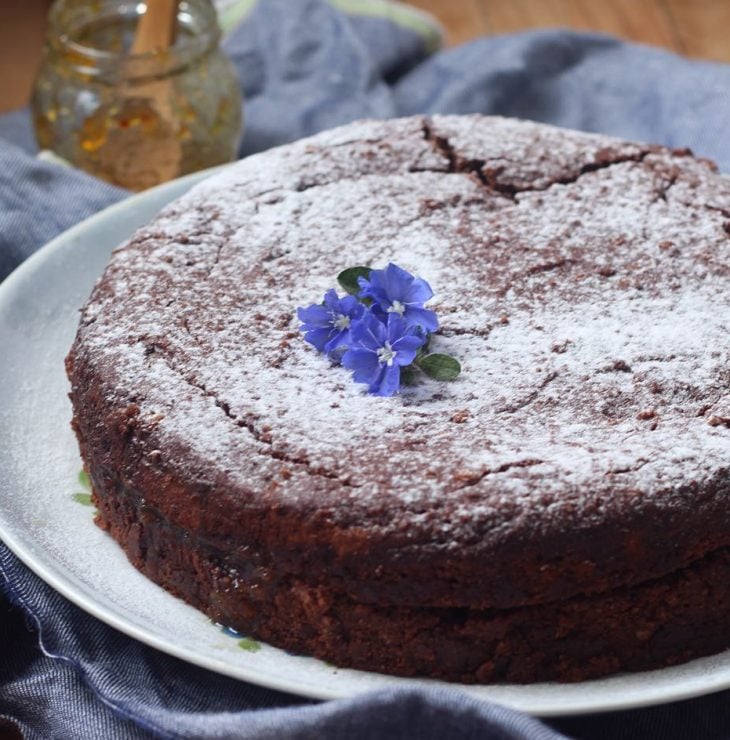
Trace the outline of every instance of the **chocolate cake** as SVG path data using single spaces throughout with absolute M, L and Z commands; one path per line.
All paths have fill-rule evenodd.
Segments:
M 689 153 L 514 120 L 468 116 L 360 122 L 248 158 L 195 187 L 117 249 L 85 308 L 67 363 L 76 432 L 93 485 L 99 520 L 143 573 L 217 621 L 280 647 L 353 668 L 466 682 L 580 680 L 613 672 L 665 666 L 730 647 L 730 181 Z M 357 264 L 382 268 L 391 261 L 430 282 L 441 327 L 432 339 L 433 349 L 459 358 L 462 374 L 450 384 L 425 380 L 389 398 L 373 397 L 304 341 L 295 313 L 331 288 L 339 271 Z

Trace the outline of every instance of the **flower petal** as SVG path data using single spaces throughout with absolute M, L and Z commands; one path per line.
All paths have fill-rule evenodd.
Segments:
M 351 319 L 360 318 L 364 312 L 365 306 L 354 296 L 348 295 L 339 300 L 339 312 L 343 315 L 350 317 Z
M 425 338 L 417 335 L 410 335 L 401 337 L 392 346 L 396 353 L 394 361 L 398 365 L 403 366 L 411 364 L 414 360 L 418 350 L 425 342 Z
M 393 263 L 389 263 L 386 267 L 384 273 L 384 278 L 386 294 L 390 305 L 397 300 L 404 304 L 411 284 L 414 279 L 413 275 Z
M 400 384 L 400 366 L 394 365 L 384 367 L 381 376 L 378 380 L 378 382 L 371 385 L 369 392 L 375 395 L 382 396 L 392 396 L 399 390 Z
M 328 342 L 332 332 L 331 328 L 315 328 L 306 332 L 304 336 L 305 341 L 313 345 L 320 352 L 324 351 L 325 346 Z
M 438 329 L 439 325 L 437 317 L 434 312 L 424 308 L 407 306 L 403 317 L 409 326 L 418 326 L 429 332 L 434 332 Z
M 360 346 L 374 352 L 383 346 L 387 338 L 387 333 L 386 328 L 370 310 L 366 310 L 360 319 L 353 320 L 350 326 L 351 341 L 354 346 Z
M 326 353 L 327 357 L 333 365 L 341 365 L 341 361 L 343 356 L 347 350 L 347 346 L 342 345 L 331 350 L 327 350 Z
M 328 353 L 332 352 L 343 346 L 349 345 L 350 341 L 350 330 L 346 328 L 341 330 L 334 330 L 331 337 L 324 346 L 324 351 Z
M 340 300 L 335 289 L 329 289 L 325 294 L 323 300 L 324 305 L 330 313 L 338 314 L 342 313 L 340 309 Z
M 323 327 L 327 326 L 331 327 L 331 315 L 328 309 L 324 306 L 317 304 L 313 304 L 307 307 L 297 309 L 297 315 L 299 319 L 304 325 L 302 329 L 304 331 L 317 327 Z
M 366 383 L 370 384 L 376 381 L 381 369 L 381 366 L 375 353 L 364 349 L 349 349 L 342 357 L 342 365 L 347 368 L 353 370 L 353 378 L 355 382 Z
M 410 333 L 406 320 L 397 313 L 390 313 L 387 317 L 387 333 L 385 338 L 393 345 L 401 336 Z
M 420 304 L 421 306 L 434 295 L 433 291 L 428 283 L 424 280 L 420 278 L 414 278 L 411 284 L 409 285 L 404 297 L 403 303 L 408 304 Z

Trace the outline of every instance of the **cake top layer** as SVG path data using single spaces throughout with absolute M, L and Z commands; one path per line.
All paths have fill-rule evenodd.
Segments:
M 151 447 L 177 452 L 191 479 L 206 482 L 225 509 L 273 506 L 353 531 L 360 526 L 389 541 L 455 552 L 546 539 L 564 542 L 566 530 L 586 539 L 639 522 L 671 536 L 711 520 L 727 532 L 730 452 L 730 182 L 688 154 L 514 120 L 473 116 L 356 123 L 246 159 L 192 189 L 116 251 L 82 316 L 76 352 L 101 370 L 104 392 L 118 405 L 131 404 Z M 380 268 L 392 261 L 430 282 L 441 327 L 431 347 L 460 359 L 463 373 L 452 383 L 424 382 L 392 398 L 373 397 L 304 342 L 295 309 L 319 300 L 342 269 L 359 264 Z

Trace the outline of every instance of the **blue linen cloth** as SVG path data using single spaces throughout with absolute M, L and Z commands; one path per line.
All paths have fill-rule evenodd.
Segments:
M 689 146 L 730 173 L 730 142 L 725 135 L 730 111 L 730 66 L 688 60 L 657 49 L 628 44 L 609 37 L 556 30 L 480 39 L 464 46 L 428 55 L 424 37 L 404 26 L 372 15 L 345 14 L 324 0 L 262 0 L 225 41 L 245 91 L 247 128 L 240 153 L 244 155 L 358 118 L 430 113 L 498 113 L 677 146 Z M 0 544 L 0 572 L 4 597 L 0 601 L 0 633 L 4 636 L 0 675 L 0 716 L 17 724 L 28 738 L 144 738 L 148 737 L 243 738 L 317 738 L 448 737 L 547 740 L 563 736 L 595 738 L 730 738 L 730 692 L 646 710 L 554 720 L 547 726 L 518 713 L 477 701 L 453 689 L 380 691 L 346 701 L 317 703 L 219 676 L 150 649 L 90 617 L 45 585 Z M 34 159 L 27 111 L 0 116 L 0 279 L 54 235 L 127 194 L 77 171 Z

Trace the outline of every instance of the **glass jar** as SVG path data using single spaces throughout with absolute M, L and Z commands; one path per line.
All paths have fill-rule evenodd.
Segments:
M 178 6 L 175 42 L 167 48 L 143 53 L 130 52 L 140 16 L 147 10 L 144 2 L 116 0 L 57 0 L 51 8 L 43 60 L 34 88 L 32 107 L 36 134 L 40 148 L 49 149 L 73 164 L 112 183 L 137 191 L 194 171 L 235 159 L 242 128 L 242 102 L 238 82 L 232 65 L 219 49 L 220 33 L 215 9 L 209 0 L 183 0 Z

